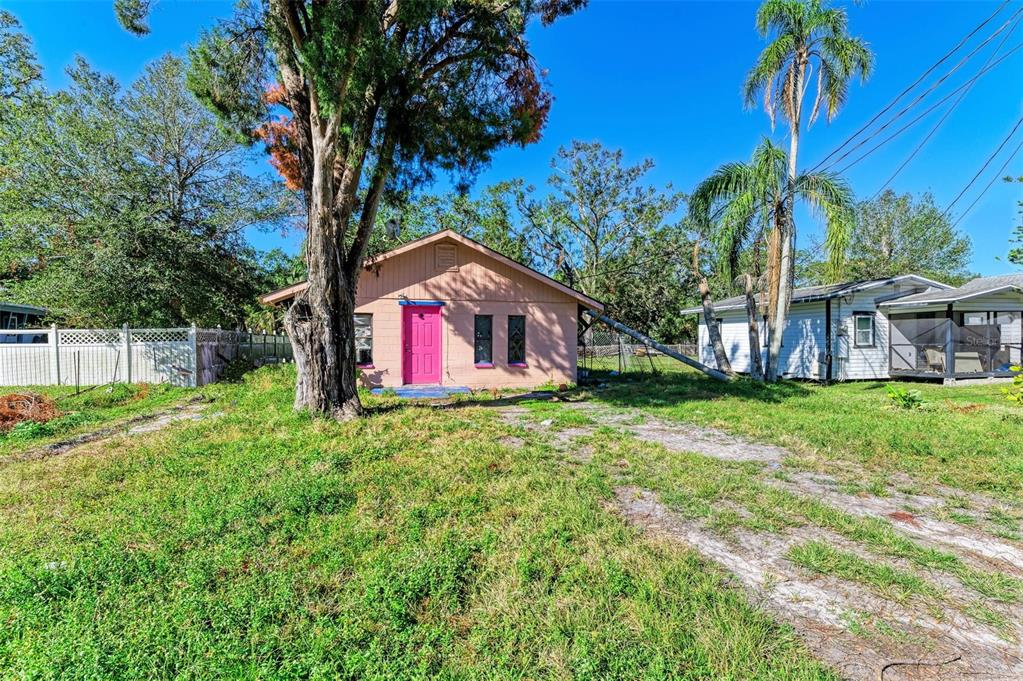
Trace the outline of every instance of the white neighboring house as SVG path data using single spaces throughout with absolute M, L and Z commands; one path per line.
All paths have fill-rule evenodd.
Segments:
M 913 274 L 889 278 L 796 289 L 783 335 L 781 362 L 784 377 L 817 380 L 887 379 L 893 377 L 942 378 L 950 382 L 958 378 L 1008 376 L 1012 365 L 1020 363 L 1023 352 L 1023 274 L 979 278 L 957 288 Z M 750 366 L 748 323 L 743 296 L 715 302 L 714 308 L 726 353 L 734 371 L 748 374 Z M 700 314 L 698 343 L 701 361 L 715 367 L 716 362 L 700 307 L 693 307 L 683 313 Z M 760 318 L 761 358 L 766 360 L 766 319 Z

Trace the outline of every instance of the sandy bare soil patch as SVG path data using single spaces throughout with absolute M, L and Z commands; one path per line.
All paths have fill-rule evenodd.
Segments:
M 622 483 L 616 490 L 613 508 L 641 530 L 684 542 L 728 571 L 755 602 L 794 627 L 812 651 L 849 679 L 1023 679 L 1023 597 L 984 598 L 975 583 L 942 569 L 928 568 L 893 555 L 877 555 L 879 550 L 809 523 L 774 532 L 753 531 L 740 525 L 723 532 L 698 519 L 683 516 L 661 502 L 655 492 Z M 892 537 L 909 539 L 923 551 L 936 551 L 955 560 L 961 571 L 1015 580 L 1023 579 L 1023 544 L 996 535 L 983 518 L 993 513 L 1019 514 L 996 500 L 946 487 L 933 488 L 928 495 L 898 491 L 909 486 L 905 475 L 891 475 L 889 488 L 878 494 L 849 491 L 848 480 L 870 476 L 846 461 L 836 466 L 842 475 L 835 477 L 798 468 L 798 457 L 781 447 L 753 442 L 708 428 L 659 420 L 637 409 L 611 409 L 596 403 L 564 402 L 561 407 L 584 412 L 594 426 L 563 426 L 519 406 L 501 407 L 501 417 L 547 439 L 555 447 L 577 460 L 590 461 L 594 445 L 577 441 L 605 425 L 621 431 L 623 436 L 657 444 L 669 451 L 694 453 L 725 462 L 753 462 L 761 464 L 759 483 L 803 499 L 810 499 L 853 517 L 879 520 L 890 526 Z M 853 569 L 814 571 L 794 561 L 791 553 L 810 542 L 853 557 Z M 893 600 L 877 589 L 870 576 L 854 575 L 857 565 L 894 579 L 904 575 L 922 594 Z M 971 511 L 961 513 L 962 523 L 947 518 L 950 505 L 960 509 L 965 499 Z M 737 517 L 749 513 L 739 505 L 732 504 Z

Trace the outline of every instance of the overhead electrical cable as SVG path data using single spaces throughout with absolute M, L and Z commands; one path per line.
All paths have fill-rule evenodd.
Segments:
M 1023 116 L 1017 120 L 1017 121 L 1009 133 L 988 157 L 977 172 L 966 185 L 945 209 L 942 214 L 947 216 L 955 205 L 983 173 L 990 164 L 1015 134 L 1023 123 Z
M 857 164 L 919 122 L 937 108 L 962 91 L 970 89 L 981 77 L 1023 48 L 1023 42 L 1016 45 L 999 59 L 988 66 L 926 109 L 906 124 L 856 158 L 845 165 L 837 172 L 840 174 Z
M 879 127 L 873 130 L 865 137 L 837 158 L 829 163 L 827 159 L 835 155 L 834 151 L 810 170 L 812 172 L 833 167 L 853 153 L 857 149 L 865 145 L 882 132 L 909 112 L 938 88 L 950 77 L 971 59 L 1013 21 L 1017 21 L 1023 11 L 1023 6 L 1014 13 L 1010 19 L 975 48 L 940 78 L 929 86 L 924 92 Z M 986 73 L 986 69 L 982 69 L 974 78 Z M 928 110 L 933 110 L 933 106 Z
M 908 93 L 925 80 L 927 76 L 953 55 L 1008 5 L 1009 0 L 1005 1 L 989 16 L 925 71 L 918 79 L 908 86 L 872 118 L 868 121 L 821 161 L 821 165 L 835 154 L 839 152 L 848 144 L 866 130 L 892 108 Z
M 951 105 L 923 139 L 916 146 L 908 156 L 877 190 L 871 198 L 876 199 L 907 166 L 926 145 L 939 130 L 950 116 L 969 93 L 977 81 L 976 77 L 969 81 L 969 85 Z M 1004 37 L 985 63 L 982 72 L 987 68 L 999 53 L 1020 23 L 1018 18 L 1016 22 Z

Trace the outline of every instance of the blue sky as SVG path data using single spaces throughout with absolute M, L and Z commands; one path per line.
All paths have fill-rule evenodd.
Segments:
M 761 136 L 772 133 L 764 112 L 743 110 L 740 94 L 742 79 L 763 45 L 752 24 L 757 5 L 752 2 L 655 2 L 592 0 L 589 7 L 550 28 L 535 27 L 529 32 L 534 53 L 548 75 L 555 102 L 542 141 L 525 149 L 513 148 L 498 152 L 491 167 L 478 178 L 477 187 L 516 176 L 542 186 L 554 151 L 574 138 L 622 148 L 630 161 L 649 157 L 657 164 L 649 180 L 688 191 L 720 163 L 747 158 Z M 896 2 L 872 0 L 848 7 L 851 31 L 869 41 L 876 55 L 875 74 L 865 86 L 853 86 L 847 105 L 833 124 L 819 122 L 802 138 L 801 165 L 810 167 L 876 113 L 998 5 L 984 2 Z M 231 2 L 161 0 L 152 15 L 152 35 L 140 39 L 123 32 L 114 19 L 111 0 L 91 2 L 0 0 L 0 5 L 15 13 L 32 37 L 51 87 L 65 84 L 64 70 L 76 53 L 127 83 L 137 76 L 145 63 L 168 51 L 179 53 L 218 17 L 231 13 Z M 1023 50 L 981 80 L 924 149 L 891 186 L 899 192 L 932 192 L 942 208 L 960 191 L 1022 115 Z M 1006 254 L 1021 188 L 998 181 L 958 226 L 973 238 L 973 270 L 987 275 L 1011 269 L 997 258 Z M 942 114 L 941 109 L 845 174 L 860 197 L 871 196 Z M 290 251 L 297 249 L 301 235 L 251 234 L 257 247 L 281 246 Z M 967 207 L 1016 145 L 1015 138 L 956 208 Z M 805 214 L 798 222 L 803 240 L 818 229 Z M 948 82 L 957 84 L 977 69 L 972 61 Z M 1022 153 L 1005 172 L 1023 176 Z M 1023 27 L 1007 42 L 1007 48 L 1023 40 Z M 775 139 L 786 143 L 783 127 L 777 128 Z

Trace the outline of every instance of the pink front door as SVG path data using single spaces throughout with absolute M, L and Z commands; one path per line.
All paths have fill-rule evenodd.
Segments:
M 407 305 L 403 307 L 403 324 L 402 328 L 403 348 L 403 383 L 408 384 L 421 384 L 440 383 L 441 375 L 441 306 Z

